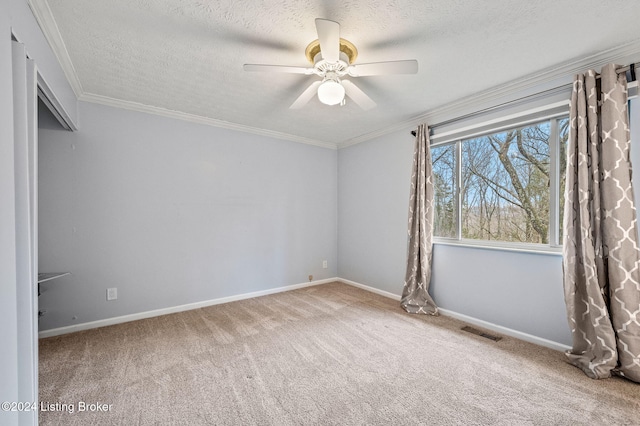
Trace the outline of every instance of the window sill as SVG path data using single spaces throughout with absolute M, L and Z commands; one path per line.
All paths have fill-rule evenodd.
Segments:
M 436 245 L 443 245 L 492 250 L 494 250 L 527 253 L 543 255 L 562 256 L 562 246 L 553 246 L 538 244 L 499 242 L 480 240 L 475 240 L 465 239 L 459 240 L 436 237 L 434 237 L 433 243 Z

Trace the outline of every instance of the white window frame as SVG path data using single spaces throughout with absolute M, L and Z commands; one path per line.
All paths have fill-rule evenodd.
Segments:
M 560 169 L 560 150 L 557 120 L 569 116 L 569 104 L 568 100 L 563 100 L 528 109 L 524 109 L 510 114 L 501 114 L 497 116 L 489 117 L 485 120 L 474 117 L 471 123 L 466 124 L 462 121 L 438 132 L 438 125 L 433 130 L 433 134 L 430 138 L 432 148 L 447 145 L 456 146 L 454 151 L 456 168 L 456 190 L 454 198 L 456 203 L 455 215 L 456 227 L 456 237 L 444 237 L 434 236 L 434 244 L 461 246 L 556 255 L 562 255 L 562 242 L 559 233 L 559 197 L 562 190 L 559 186 Z M 462 141 L 511 129 L 523 127 L 546 121 L 551 121 L 549 146 L 550 154 L 550 167 L 549 244 L 525 243 L 490 240 L 481 240 L 462 238 L 461 203 L 462 147 Z

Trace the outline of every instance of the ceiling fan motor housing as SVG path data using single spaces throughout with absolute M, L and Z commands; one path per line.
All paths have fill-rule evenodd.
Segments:
M 340 55 L 340 59 L 336 62 L 332 63 L 327 61 L 323 59 L 320 53 L 317 54 L 314 60 L 314 69 L 316 74 L 320 76 L 324 77 L 330 73 L 334 73 L 337 77 L 341 77 L 347 74 L 349 65 L 348 58 L 345 54 L 341 52 Z

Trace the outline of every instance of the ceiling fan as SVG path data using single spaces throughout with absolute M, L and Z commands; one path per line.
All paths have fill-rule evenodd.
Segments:
M 327 105 L 345 105 L 345 94 L 364 110 L 368 110 L 375 107 L 376 103 L 352 82 L 344 77 L 355 77 L 379 75 L 406 74 L 415 74 L 418 70 L 418 60 L 407 60 L 354 64 L 358 52 L 355 46 L 347 40 L 340 38 L 340 23 L 319 18 L 315 20 L 318 39 L 311 42 L 305 50 L 306 57 L 312 63 L 314 67 L 305 67 L 253 64 L 244 64 L 244 71 L 260 71 L 301 74 L 310 75 L 314 74 L 322 78 L 312 83 L 295 101 L 289 108 L 298 109 L 307 104 L 316 93 L 320 101 Z

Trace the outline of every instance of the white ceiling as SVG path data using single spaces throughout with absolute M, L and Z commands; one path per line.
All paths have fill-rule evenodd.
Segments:
M 635 0 L 494 0 L 490 1 L 468 0 L 323 1 L 313 0 L 30 0 L 41 10 L 50 7 L 50 23 L 42 26 L 81 98 L 116 104 L 121 101 L 183 113 L 183 117 L 212 119 L 212 123 L 264 132 L 318 144 L 339 145 L 372 132 L 378 132 L 465 97 L 577 58 L 592 55 L 638 39 L 639 2 Z M 415 58 L 420 63 L 417 75 L 361 77 L 353 80 L 379 105 L 365 112 L 349 101 L 345 106 L 324 106 L 315 97 L 304 109 L 292 110 L 287 108 L 317 76 L 244 72 L 243 63 L 255 63 L 309 66 L 303 52 L 308 43 L 317 38 L 314 23 L 317 16 L 341 23 L 341 36 L 354 43 L 360 52 L 355 64 Z

